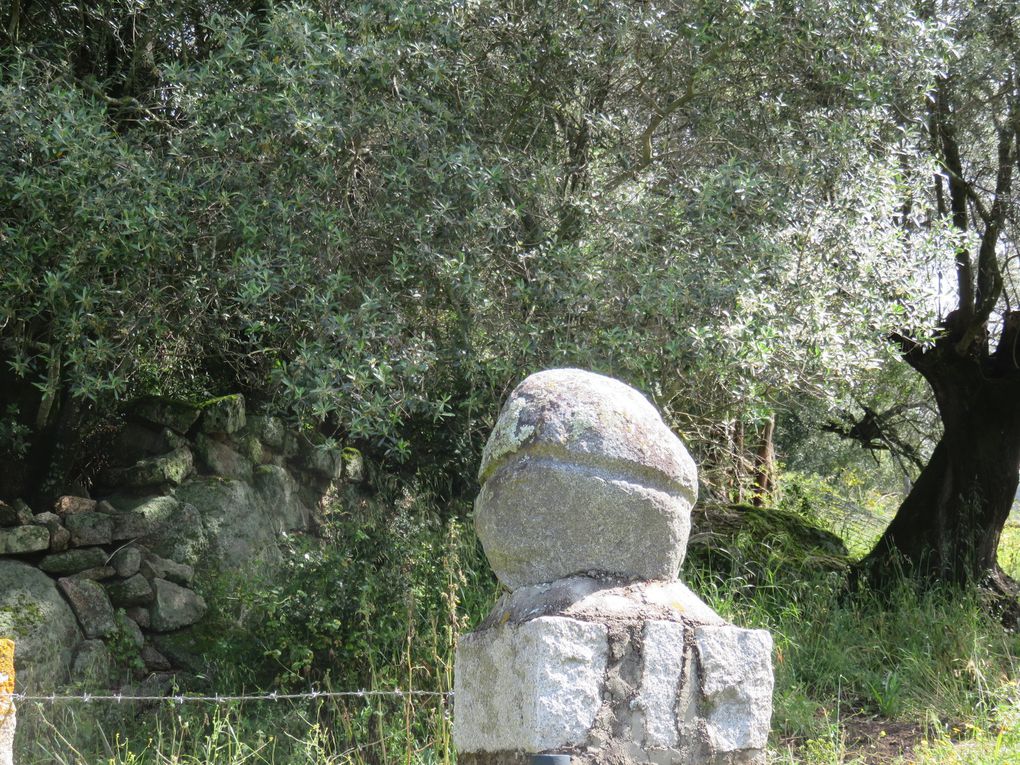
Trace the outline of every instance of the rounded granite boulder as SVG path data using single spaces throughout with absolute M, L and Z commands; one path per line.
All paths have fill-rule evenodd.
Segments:
M 690 511 L 697 494 L 696 466 L 682 443 L 665 425 L 656 409 L 636 390 L 615 379 L 576 369 L 558 369 L 532 374 L 514 390 L 504 406 L 483 453 L 479 477 L 481 489 L 475 504 L 475 525 L 489 561 L 501 581 L 512 589 L 578 574 L 599 572 L 634 579 L 675 580 L 685 553 L 690 524 Z

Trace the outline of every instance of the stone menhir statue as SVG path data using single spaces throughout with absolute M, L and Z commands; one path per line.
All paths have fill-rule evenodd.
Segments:
M 561 369 L 532 374 L 513 391 L 483 452 L 475 524 L 488 560 L 508 590 L 477 630 L 461 638 L 456 653 L 454 738 L 459 762 L 469 765 L 516 765 L 539 753 L 570 755 L 572 763 L 684 765 L 764 763 L 773 685 L 770 633 L 730 626 L 678 580 L 697 491 L 696 467 L 685 448 L 642 394 L 617 380 L 579 370 Z

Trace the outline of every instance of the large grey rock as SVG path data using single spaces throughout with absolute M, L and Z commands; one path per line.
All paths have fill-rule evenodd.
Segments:
M 262 415 L 247 416 L 247 429 L 267 446 L 276 449 L 282 448 L 286 431 L 282 422 L 278 417 Z
M 44 572 L 58 576 L 74 574 L 90 569 L 106 566 L 108 555 L 101 548 L 78 548 L 48 555 L 40 562 L 39 567 Z
M 30 565 L 15 560 L 0 560 L 0 634 L 15 641 L 18 688 L 22 690 L 50 689 L 66 680 L 73 650 L 82 637 L 74 614 L 59 592 L 56 584 L 49 576 Z
M 768 631 L 742 629 L 731 625 L 698 627 L 694 632 L 694 641 L 698 660 L 702 694 L 706 705 L 705 727 L 710 748 L 715 753 L 765 749 L 770 726 L 772 693 L 774 681 L 771 662 L 772 638 Z
M 185 434 L 197 420 L 201 412 L 197 405 L 182 401 L 156 397 L 148 397 L 134 401 L 130 408 L 130 413 L 135 417 L 155 425 L 168 428 L 180 434 Z
M 161 579 L 155 579 L 152 584 L 156 596 L 150 608 L 150 617 L 151 629 L 158 632 L 169 632 L 195 623 L 201 619 L 207 608 L 203 598 L 191 590 Z
M 180 504 L 173 496 L 149 496 L 141 498 L 125 497 L 113 497 L 111 506 L 115 510 L 109 514 L 113 522 L 112 535 L 113 541 L 123 541 L 137 539 L 155 535 L 171 524 L 180 511 Z
M 222 477 L 250 481 L 252 476 L 252 462 L 227 445 L 218 441 L 201 432 L 196 438 L 195 443 L 196 452 L 201 462 L 209 472 Z
M 110 516 L 97 512 L 83 512 L 69 515 L 65 518 L 64 525 L 70 533 L 71 546 L 78 547 L 109 544 L 112 539 L 113 522 Z
M 485 448 L 479 478 L 482 485 L 475 506 L 475 526 L 494 572 L 510 589 L 585 572 L 604 572 L 636 579 L 675 579 L 683 559 L 690 525 L 690 510 L 697 493 L 696 467 L 680 440 L 666 427 L 656 409 L 637 391 L 616 380 L 580 370 L 562 369 L 533 374 L 520 384 L 509 397 Z
M 110 677 L 112 666 L 112 661 L 110 653 L 106 645 L 102 640 L 94 639 L 89 639 L 81 642 L 75 652 L 72 671 L 75 682 L 105 689 Z
M 542 617 L 521 625 L 472 633 L 460 639 L 457 649 L 455 667 L 455 694 L 457 714 L 454 730 L 454 744 L 461 753 L 512 751 L 536 752 L 565 749 L 583 744 L 599 710 L 608 655 L 607 628 L 603 625 L 556 617 Z
M 136 574 L 126 579 L 108 584 L 106 588 L 109 599 L 114 606 L 124 608 L 143 605 L 153 600 L 154 592 L 148 580 L 140 574 Z
M 190 585 L 194 578 L 194 568 L 190 565 L 163 558 L 150 553 L 144 556 L 139 569 L 142 576 L 148 580 L 158 579 L 164 579 L 183 586 Z
M 37 525 L 45 526 L 49 530 L 50 539 L 49 548 L 50 552 L 61 552 L 67 549 L 70 543 L 71 538 L 71 534 L 62 524 L 59 516 L 51 512 L 43 512 L 34 516 L 32 522 Z
M 50 533 L 47 528 L 35 525 L 29 525 L 6 528 L 0 528 L 0 555 L 16 555 L 42 551 L 48 549 L 50 544 Z
M 58 584 L 71 606 L 86 637 L 91 638 L 100 638 L 112 635 L 116 630 L 115 613 L 103 587 L 93 580 L 81 578 L 65 578 L 58 579 Z
M 197 527 L 185 529 L 167 544 L 148 546 L 161 556 L 193 564 L 202 556 L 221 569 L 231 569 L 242 573 L 254 570 L 266 563 L 278 562 L 281 555 L 277 539 L 278 524 L 253 486 L 241 481 L 211 477 L 192 480 L 178 488 L 176 495 L 179 500 L 196 508 L 199 521 Z
M 144 554 L 142 548 L 136 545 L 128 545 L 115 551 L 110 559 L 110 563 L 115 569 L 118 576 L 126 579 L 138 573 L 142 560 Z
M 254 475 L 254 485 L 258 499 L 264 508 L 267 516 L 274 529 L 278 532 L 307 528 L 311 522 L 312 511 L 302 502 L 300 488 L 291 475 L 284 469 L 275 465 L 263 465 L 256 469 Z
M 194 459 L 191 451 L 186 446 L 162 455 L 140 460 L 131 466 L 109 470 L 104 475 L 104 483 L 110 486 L 140 488 L 169 485 L 178 485 L 192 473 L 194 465 Z
M 209 400 L 201 404 L 202 413 L 201 418 L 201 430 L 206 433 L 219 433 L 232 434 L 244 428 L 246 422 L 244 397 L 240 394 L 234 394 Z

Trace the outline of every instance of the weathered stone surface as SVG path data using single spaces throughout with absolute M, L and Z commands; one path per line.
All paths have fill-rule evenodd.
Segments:
M 137 624 L 141 629 L 149 629 L 151 625 L 151 619 L 149 611 L 146 607 L 135 607 L 127 608 L 125 611 L 126 616 Z
M 190 585 L 194 577 L 194 568 L 190 565 L 167 559 L 148 553 L 144 557 L 140 565 L 141 575 L 148 580 L 161 578 L 183 586 Z
M 311 522 L 312 512 L 301 500 L 300 488 L 288 472 L 283 468 L 273 465 L 266 465 L 258 467 L 254 474 L 254 485 L 258 499 L 266 511 L 266 517 L 277 533 L 290 530 L 307 528 Z
M 170 429 L 178 434 L 185 434 L 197 420 L 201 412 L 198 406 L 187 402 L 156 397 L 147 397 L 133 402 L 130 408 L 130 413 L 134 416 L 150 423 Z
M 615 380 L 579 370 L 546 371 L 530 376 L 513 391 L 484 450 L 479 477 L 482 487 L 476 502 L 476 530 L 496 574 L 510 589 L 591 571 L 605 572 L 635 579 L 675 579 L 682 564 L 697 487 L 695 464 L 680 441 L 670 432 L 653 406 L 635 390 Z
M 244 397 L 240 394 L 234 394 L 206 401 L 202 405 L 201 430 L 206 433 L 234 433 L 244 428 L 246 422 Z
M 116 511 L 110 514 L 113 524 L 112 535 L 113 541 L 122 541 L 147 537 L 158 533 L 166 526 L 170 524 L 180 511 L 180 503 L 172 496 L 152 496 L 143 498 L 115 497 Z
M 140 649 L 144 643 L 144 635 L 139 624 L 127 616 L 126 613 L 118 611 L 116 615 L 116 619 L 119 632 L 129 640 L 136 648 Z
M 228 446 L 201 432 L 196 438 L 195 445 L 198 457 L 207 470 L 222 477 L 250 481 L 252 476 L 252 464 L 250 460 Z
M 132 466 L 110 470 L 105 475 L 105 482 L 111 485 L 140 488 L 165 485 L 177 485 L 184 481 L 193 471 L 193 454 L 187 447 L 182 447 L 166 454 L 138 461 Z
M 55 575 L 65 575 L 74 574 L 89 569 L 105 566 L 107 559 L 107 554 L 100 548 L 78 548 L 48 555 L 40 562 L 39 567 L 44 572 Z
M 37 514 L 33 518 L 33 523 L 47 528 L 50 536 L 49 549 L 50 552 L 61 552 L 67 549 L 70 543 L 71 535 L 69 531 L 63 526 L 59 517 L 55 513 L 47 512 Z
M 143 557 L 143 549 L 136 545 L 128 545 L 115 551 L 110 560 L 110 564 L 114 567 L 118 576 L 126 579 L 138 573 Z
M 49 689 L 66 680 L 73 649 L 81 639 L 81 633 L 72 610 L 61 596 L 54 581 L 35 567 L 15 560 L 0 560 L 0 634 L 13 639 L 16 645 L 19 689 Z
M 93 639 L 81 641 L 75 652 L 72 669 L 72 675 L 76 681 L 105 687 L 109 680 L 112 667 L 112 662 L 109 650 L 103 640 Z
M 0 527 L 9 527 L 18 525 L 19 521 L 18 514 L 15 508 L 1 501 L 0 502 Z
M 93 512 L 96 508 L 96 500 L 73 496 L 62 496 L 56 500 L 54 507 L 54 512 L 59 516 L 64 517 L 72 514 L 84 512 Z
M 162 579 L 154 579 L 152 584 L 155 592 L 155 599 L 150 608 L 151 629 L 158 632 L 166 632 L 178 629 L 195 623 L 201 619 L 207 608 L 204 599 L 193 591 Z
M 644 622 L 643 639 L 641 647 L 642 669 L 639 691 L 633 705 L 643 713 L 644 735 L 640 743 L 645 750 L 658 749 L 675 749 L 678 744 L 677 696 L 681 681 L 684 665 L 685 629 L 681 623 L 655 620 Z
M 103 587 L 94 581 L 87 579 L 69 578 L 65 577 L 58 580 L 58 584 L 71 606 L 87 638 L 102 638 L 113 634 L 116 629 L 115 613 Z
M 18 525 L 26 525 L 33 522 L 34 513 L 27 503 L 20 498 L 16 498 L 13 503 L 13 506 L 17 516 Z
M 283 446 L 286 431 L 282 422 L 277 416 L 253 415 L 247 417 L 247 429 L 269 447 L 280 450 Z
M 112 539 L 113 522 L 110 516 L 96 512 L 83 512 L 70 515 L 65 518 L 64 525 L 70 533 L 71 546 L 78 547 L 109 544 Z
M 154 647 L 150 645 L 144 645 L 141 649 L 140 657 L 148 670 L 155 672 L 170 671 L 172 667 L 168 659 Z
M 143 605 L 149 603 L 154 597 L 153 589 L 148 580 L 140 574 L 135 574 L 127 579 L 106 585 L 106 590 L 112 604 L 117 607 L 127 607 Z
M 32 525 L 0 528 L 0 555 L 16 555 L 42 551 L 49 549 L 50 539 L 50 532 L 44 527 Z
M 152 550 L 163 556 L 190 563 L 196 562 L 200 554 L 205 556 L 218 567 L 239 570 L 251 570 L 268 562 L 278 561 L 280 557 L 275 523 L 268 509 L 252 486 L 244 482 L 219 478 L 202 478 L 188 481 L 177 490 L 176 498 L 196 507 L 200 520 L 196 527 L 184 528 L 164 545 L 150 545 Z
M 509 623 L 518 624 L 543 616 L 564 616 L 587 621 L 623 621 L 639 622 L 649 620 L 683 622 L 687 624 L 725 624 L 723 620 L 680 581 L 668 582 L 659 581 L 628 583 L 609 578 L 596 578 L 582 576 L 566 578 L 549 583 L 527 586 L 501 596 L 479 628 L 483 630 Z
M 352 483 L 359 483 L 363 481 L 365 476 L 364 472 L 365 470 L 363 455 L 356 449 L 348 447 L 343 450 L 343 460 L 344 464 L 343 473 L 345 480 Z
M 112 455 L 117 464 L 130 465 L 143 458 L 163 454 L 186 445 L 185 438 L 168 428 L 157 426 L 155 427 L 137 422 L 128 422 L 119 432 L 111 448 Z
M 343 458 L 341 449 L 330 446 L 325 443 L 316 443 L 302 439 L 298 463 L 300 467 L 316 477 L 325 481 L 333 481 L 341 479 L 343 474 Z
M 458 643 L 455 667 L 455 693 L 457 713 L 454 725 L 454 742 L 459 752 L 490 752 L 519 750 L 537 752 L 563 749 L 583 744 L 601 705 L 603 679 L 608 658 L 607 629 L 602 625 L 555 617 L 542 617 L 523 624 L 472 633 L 463 637 Z
M 116 570 L 111 566 L 96 566 L 98 567 L 89 568 L 70 575 L 73 579 L 87 579 L 95 581 L 99 581 L 109 579 L 116 576 Z
M 705 728 L 709 745 L 715 754 L 752 749 L 765 749 L 770 725 L 772 703 L 773 677 L 771 661 L 772 637 L 766 630 L 751 630 L 725 625 L 699 627 L 694 632 L 694 640 L 699 669 L 698 674 L 705 705 Z

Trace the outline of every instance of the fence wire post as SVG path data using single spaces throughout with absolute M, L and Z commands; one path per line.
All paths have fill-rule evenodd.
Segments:
M 0 765 L 13 765 L 13 756 L 14 736 L 16 724 L 16 713 L 13 698 L 15 689 L 14 642 L 8 639 L 0 639 Z

